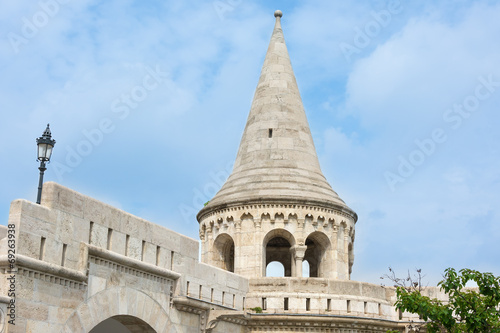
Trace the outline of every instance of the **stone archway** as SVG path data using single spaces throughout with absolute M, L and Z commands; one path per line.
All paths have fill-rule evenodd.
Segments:
M 235 262 L 235 246 L 234 241 L 230 235 L 225 233 L 219 235 L 216 239 L 213 246 L 213 261 L 216 266 L 231 272 L 234 272 Z
M 273 229 L 264 237 L 263 246 L 263 276 L 266 276 L 266 270 L 268 265 L 272 262 L 278 262 L 282 264 L 284 268 L 284 276 L 288 277 L 292 276 L 292 255 L 290 250 L 295 244 L 295 238 L 290 232 L 284 229 Z
M 168 306 L 162 307 L 158 301 L 141 291 L 127 287 L 117 287 L 104 290 L 92 296 L 85 302 L 80 304 L 67 320 L 62 332 L 80 333 L 88 333 L 96 326 L 110 318 L 117 320 L 126 327 L 134 329 L 137 327 L 150 327 L 149 333 L 175 333 L 177 332 L 170 320 L 167 312 Z
M 331 261 L 328 257 L 328 252 L 330 251 L 331 245 L 329 238 L 325 234 L 321 232 L 312 232 L 307 238 L 305 244 L 307 247 L 305 254 L 304 261 L 307 261 L 309 265 L 309 277 L 327 277 L 329 271 L 331 271 Z
M 126 315 L 119 316 L 115 316 L 107 319 L 100 323 L 92 329 L 89 333 L 107 333 L 111 332 L 116 333 L 157 333 L 149 324 L 145 322 L 138 318 Z
M 273 261 L 268 264 L 266 268 L 266 272 L 265 276 L 268 277 L 285 277 L 285 267 L 281 262 L 277 261 Z

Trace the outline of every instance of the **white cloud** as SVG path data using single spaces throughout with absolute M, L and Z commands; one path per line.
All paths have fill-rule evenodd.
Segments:
M 500 54 L 500 46 L 494 42 L 500 29 L 500 24 L 497 19 L 500 14 L 500 6 L 489 7 L 478 5 L 470 9 L 465 15 L 462 21 L 452 24 L 426 17 L 412 19 L 400 32 L 395 33 L 391 39 L 381 45 L 368 57 L 359 61 L 350 75 L 347 86 L 348 105 L 360 118 L 365 126 L 372 128 L 377 127 L 394 130 L 399 133 L 416 130 L 420 131 L 431 123 L 438 124 L 442 119 L 442 114 L 455 103 L 460 103 L 468 95 L 472 93 L 478 82 L 478 77 L 493 74 L 496 78 L 500 78 L 500 71 L 495 64 Z

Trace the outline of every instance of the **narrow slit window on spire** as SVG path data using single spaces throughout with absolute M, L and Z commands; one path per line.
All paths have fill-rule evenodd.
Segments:
M 269 134 L 269 138 L 272 138 L 273 133 L 273 129 L 270 128 L 268 134 L 269 132 L 268 136 Z

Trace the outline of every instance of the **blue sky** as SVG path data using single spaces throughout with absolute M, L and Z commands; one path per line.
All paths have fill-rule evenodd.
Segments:
M 228 175 L 239 144 L 274 23 L 273 11 L 283 10 L 283 28 L 323 172 L 334 189 L 359 215 L 356 231 L 355 256 L 352 279 L 377 283 L 389 265 L 402 274 L 408 269 L 422 268 L 431 284 L 437 283 L 446 267 L 479 269 L 500 275 L 500 154 L 499 150 L 500 60 L 500 1 L 259 1 L 237 0 L 205 1 L 39 1 L 4 2 L 0 16 L 0 99 L 4 144 L 0 146 L 1 162 L 0 171 L 4 178 L 0 199 L 0 216 L 6 224 L 10 202 L 17 198 L 36 199 L 38 176 L 35 138 L 41 135 L 48 122 L 57 141 L 45 179 L 54 181 L 156 223 L 198 239 L 197 211 L 214 195 Z

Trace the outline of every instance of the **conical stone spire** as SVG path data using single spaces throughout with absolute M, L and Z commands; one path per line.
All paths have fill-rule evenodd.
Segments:
M 248 118 L 232 173 L 218 193 L 198 214 L 198 219 L 210 211 L 244 204 L 265 203 L 310 204 L 343 211 L 356 219 L 356 215 L 333 190 L 322 173 L 295 77 L 285 42 L 281 24 L 282 11 L 275 11 L 276 22 Z

